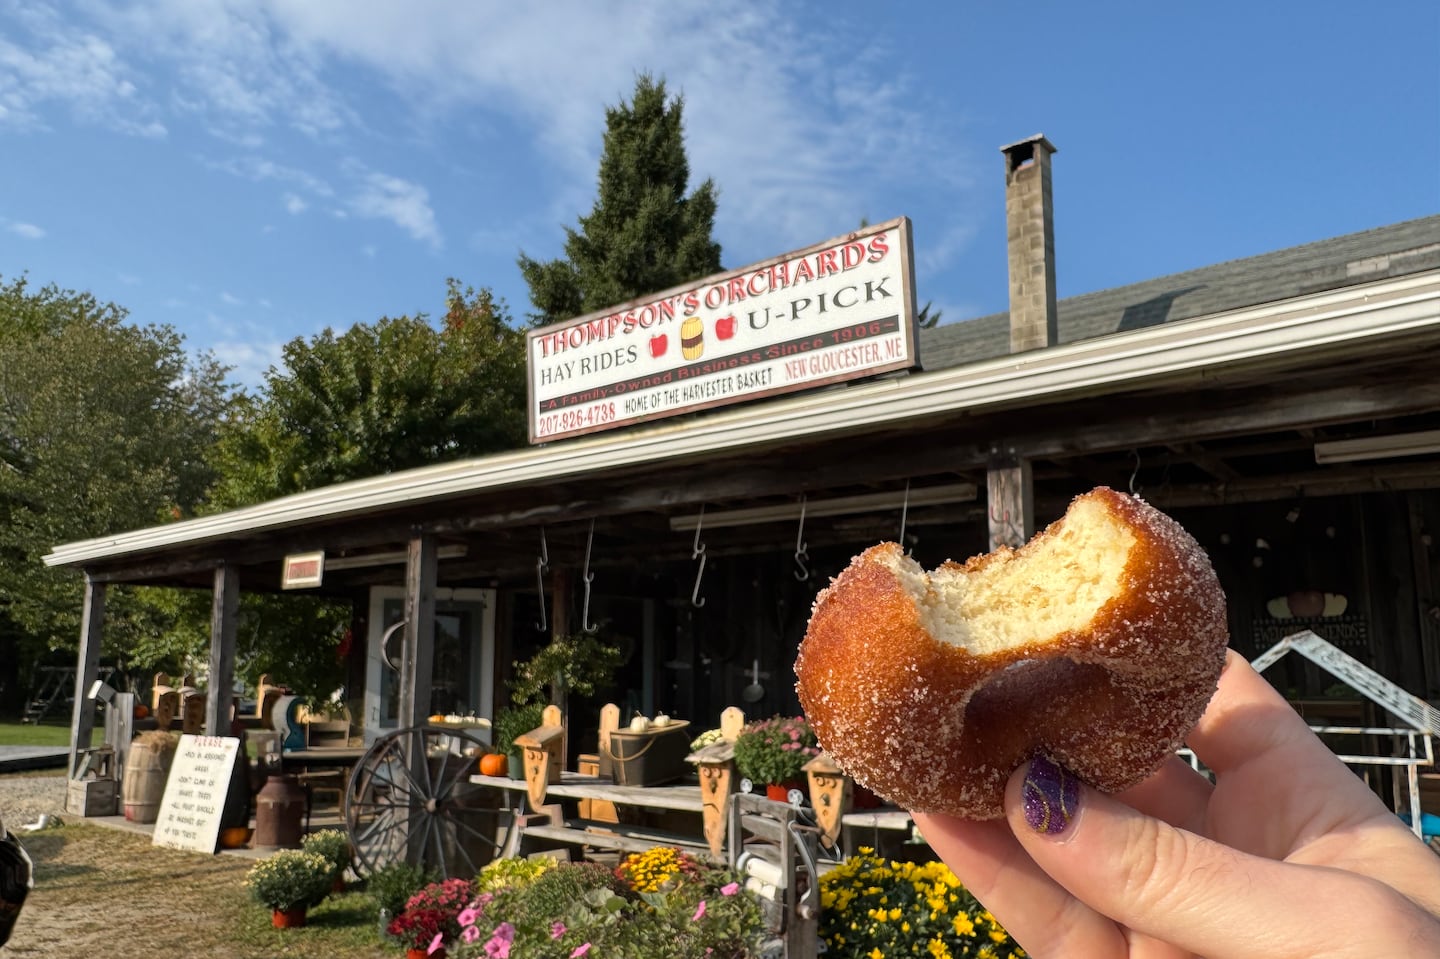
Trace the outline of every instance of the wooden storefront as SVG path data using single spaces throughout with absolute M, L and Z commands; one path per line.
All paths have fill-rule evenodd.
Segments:
M 88 581 L 76 694 L 76 741 L 88 741 L 94 708 L 84 695 L 100 661 L 105 586 L 114 583 L 194 587 L 215 596 L 207 731 L 226 730 L 239 591 L 279 591 L 284 556 L 322 549 L 333 560 L 317 592 L 353 603 L 358 638 L 402 620 L 398 722 L 429 715 L 437 611 L 468 601 L 492 615 L 481 697 L 467 705 L 492 708 L 503 700 L 508 664 L 537 647 L 549 633 L 598 626 L 625 650 L 612 700 L 646 713 L 664 712 L 706 723 L 757 681 L 764 694 L 744 704 L 753 717 L 796 712 L 791 663 L 816 592 L 864 546 L 902 535 L 925 566 L 977 553 L 1058 517 L 1072 496 L 1098 485 L 1134 490 L 1180 519 L 1208 550 L 1226 588 L 1234 647 L 1252 656 L 1292 629 L 1310 628 L 1426 700 L 1440 698 L 1440 442 L 1424 453 L 1317 463 L 1317 443 L 1440 432 L 1440 216 L 1059 302 L 1054 345 L 1012 355 L 1005 315 L 923 330 L 919 347 L 923 369 L 495 456 L 349 483 L 219 515 L 57 547 L 46 562 L 81 570 Z M 1298 661 L 1278 666 L 1271 678 L 1296 698 L 1322 699 L 1332 681 Z M 374 683 L 365 644 L 355 644 L 351 696 Z M 378 589 L 394 600 L 391 614 L 376 613 Z

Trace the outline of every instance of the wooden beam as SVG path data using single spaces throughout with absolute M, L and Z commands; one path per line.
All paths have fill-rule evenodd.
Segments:
M 1204 448 L 1199 443 L 1185 442 L 1168 445 L 1170 450 L 1190 461 L 1215 478 L 1224 481 L 1239 479 L 1242 474 L 1221 457 Z
M 410 538 L 405 579 L 405 618 L 398 722 L 403 727 L 423 724 L 429 714 L 432 685 L 436 580 L 438 564 L 437 545 L 434 535 L 419 532 Z
M 221 563 L 214 571 L 209 669 L 209 687 L 205 702 L 204 728 L 206 736 L 228 736 L 231 732 L 231 709 L 235 662 L 239 597 L 239 571 L 233 564 Z
M 84 587 L 83 601 L 72 714 L 71 734 L 67 777 L 76 778 L 79 768 L 80 750 L 89 748 L 94 728 L 95 702 L 89 697 L 89 690 L 98 677 L 99 656 L 102 639 L 106 592 L 106 584 L 94 582 L 87 576 Z

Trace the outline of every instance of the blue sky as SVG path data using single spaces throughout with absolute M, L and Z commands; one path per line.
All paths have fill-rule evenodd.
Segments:
M 0 277 L 87 291 L 128 308 L 133 322 L 174 325 L 192 350 L 211 349 L 252 387 L 289 339 L 392 315 L 442 312 L 446 277 L 493 289 L 520 319 L 531 309 L 515 256 L 558 256 L 564 229 L 592 207 L 605 108 L 629 97 L 637 72 L 650 71 L 683 96 L 693 183 L 710 176 L 720 189 L 716 234 L 731 269 L 899 215 L 913 219 L 918 300 L 932 300 L 950 323 L 1006 308 L 1002 145 L 1042 132 L 1053 142 L 1058 286 L 1063 297 L 1440 212 L 1440 6 L 1433 1 L 1349 2 L 1076 3 L 638 2 L 491 3 L 480 0 L 152 0 L 146 3 L 0 0 Z

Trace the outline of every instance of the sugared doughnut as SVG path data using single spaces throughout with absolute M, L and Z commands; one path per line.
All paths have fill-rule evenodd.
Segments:
M 1004 787 L 1011 772 L 1041 752 L 1103 791 L 1114 792 L 1138 783 L 1178 747 L 1214 693 L 1228 637 L 1224 595 L 1205 552 L 1177 522 L 1139 499 L 1102 487 L 1075 498 L 1066 514 L 1017 551 L 1005 548 L 927 573 L 892 542 L 868 548 L 818 596 L 795 665 L 800 702 L 824 749 L 857 781 L 905 809 L 984 819 L 1001 817 Z

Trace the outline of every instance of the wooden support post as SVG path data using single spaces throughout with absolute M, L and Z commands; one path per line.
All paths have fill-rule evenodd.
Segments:
M 90 747 L 94 727 L 95 703 L 89 696 L 90 689 L 98 677 L 100 648 L 102 640 L 106 590 L 105 584 L 94 581 L 87 572 L 85 581 L 72 713 L 72 722 L 67 774 L 68 778 L 77 778 L 81 751 Z
M 994 460 L 987 473 L 987 488 L 989 519 L 989 546 L 992 551 L 1002 545 L 1017 548 L 1025 544 L 1034 532 L 1034 496 L 1031 463 L 1008 454 Z
M 416 534 L 409 540 L 405 582 L 403 643 L 398 721 L 401 727 L 424 725 L 430 712 L 433 663 L 435 597 L 438 562 L 437 548 L 433 534 Z M 412 815 L 401 828 L 405 831 L 408 863 L 417 864 L 422 860 L 427 832 L 410 826 L 417 821 Z M 430 782 L 429 760 L 422 749 L 412 748 L 405 761 L 413 782 Z M 411 747 L 417 743 L 410 738 Z
M 422 725 L 429 715 L 432 685 L 435 597 L 438 561 L 437 548 L 433 535 L 421 534 L 410 539 L 405 584 L 405 624 L 403 636 L 400 700 L 398 721 L 402 727 Z
M 228 736 L 231 732 L 231 707 L 232 703 L 239 599 L 238 569 L 233 564 L 223 563 L 214 571 L 212 606 L 211 641 L 209 665 L 209 690 L 203 704 L 203 720 L 205 734 L 211 736 Z

